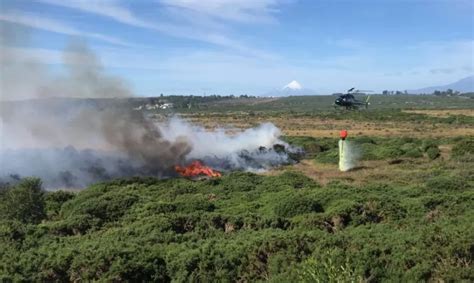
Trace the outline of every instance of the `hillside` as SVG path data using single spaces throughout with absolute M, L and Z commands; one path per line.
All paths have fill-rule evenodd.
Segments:
M 419 94 L 430 94 L 437 90 L 440 91 L 445 91 L 449 89 L 463 93 L 474 92 L 474 76 L 469 76 L 449 84 L 444 85 L 427 87 L 415 90 L 410 91 L 410 93 Z

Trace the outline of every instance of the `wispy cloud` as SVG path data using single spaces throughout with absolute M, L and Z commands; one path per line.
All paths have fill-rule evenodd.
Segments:
M 249 23 L 262 22 L 267 23 L 276 21 L 274 14 L 278 12 L 278 6 L 285 1 L 277 0 L 209 0 L 205 1 L 199 0 L 159 0 L 163 5 L 180 9 L 189 10 L 200 14 L 204 14 L 214 18 L 219 18 L 219 19 L 245 23 Z
M 25 14 L 15 13 L 10 12 L 0 14 L 0 21 L 12 23 L 21 25 L 37 29 L 45 30 L 51 32 L 72 36 L 84 37 L 98 40 L 112 44 L 126 46 L 136 46 L 136 45 L 129 43 L 118 38 L 106 35 L 95 33 L 82 31 L 68 25 L 66 23 L 32 14 Z
M 39 1 L 47 4 L 65 7 L 67 8 L 81 10 L 81 11 L 99 15 L 110 18 L 122 23 L 134 26 L 146 28 L 153 28 L 153 25 L 142 20 L 133 15 L 129 10 L 125 8 L 120 6 L 117 2 L 112 0 L 108 1 L 98 1 L 76 0 L 71 1 L 53 0 L 39 0 Z
M 253 48 L 241 41 L 232 38 L 207 25 L 196 26 L 189 23 L 189 16 L 188 22 L 182 21 L 153 22 L 138 17 L 129 10 L 121 5 L 116 1 L 91 1 L 79 0 L 73 1 L 51 0 L 38 0 L 44 3 L 63 7 L 97 15 L 111 19 L 117 22 L 135 27 L 156 31 L 169 36 L 204 42 L 234 50 L 250 56 L 257 57 L 264 59 L 271 59 L 275 57 L 274 55 L 264 51 Z M 265 4 L 250 4 L 254 1 L 241 1 L 233 0 L 236 4 L 241 3 L 239 10 L 240 12 L 227 13 L 227 17 L 244 20 L 246 18 L 251 19 L 251 14 L 263 20 L 270 11 L 271 3 L 277 2 L 264 0 Z M 201 4 L 195 4 L 199 2 L 190 1 L 192 7 L 202 7 L 200 8 L 195 8 L 203 13 L 210 10 Z M 183 8 L 186 1 L 177 1 Z M 258 7 L 263 10 L 257 14 Z M 248 2 L 247 4 L 242 6 L 244 2 Z

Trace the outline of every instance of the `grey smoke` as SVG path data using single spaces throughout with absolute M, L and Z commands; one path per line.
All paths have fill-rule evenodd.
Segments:
M 0 181 L 13 182 L 22 176 L 39 176 L 47 188 L 72 187 L 83 187 L 95 182 L 112 178 L 142 175 L 165 177 L 174 176 L 173 165 L 184 164 L 194 159 L 201 159 L 220 170 L 233 170 L 237 169 L 255 171 L 291 161 L 287 153 L 274 150 L 274 144 L 285 144 L 279 138 L 280 132 L 275 126 L 268 124 L 233 135 L 228 135 L 221 130 L 211 133 L 175 118 L 163 123 L 158 123 L 148 118 L 141 111 L 134 111 L 128 101 L 132 92 L 124 81 L 105 72 L 98 59 L 84 44 L 74 43 L 68 46 L 63 57 L 65 72 L 60 75 L 53 75 L 44 62 L 27 58 L 16 49 L 5 47 L 5 43 L 12 44 L 11 33 L 6 36 L 2 27 L 2 49 L 0 55 L 2 72 L 0 108 Z
M 22 36 L 22 29 L 13 29 L 2 23 L 0 37 L 1 41 L 0 60 L 1 65 L 0 106 L 0 175 L 6 176 L 10 174 L 35 175 L 44 178 L 46 184 L 61 184 L 58 174 L 78 185 L 94 180 L 106 179 L 111 176 L 124 176 L 139 173 L 158 175 L 164 174 L 175 164 L 183 162 L 185 156 L 192 148 L 183 138 L 170 142 L 163 138 L 159 128 L 141 113 L 132 110 L 126 103 L 126 98 L 132 97 L 132 92 L 125 82 L 119 78 L 106 73 L 95 54 L 84 44 L 79 41 L 74 41 L 64 50 L 63 65 L 66 70 L 59 75 L 53 74 L 47 66 L 47 62 L 26 56 L 21 48 L 15 47 L 21 43 L 28 43 L 28 36 Z M 97 103 L 107 98 L 107 103 Z

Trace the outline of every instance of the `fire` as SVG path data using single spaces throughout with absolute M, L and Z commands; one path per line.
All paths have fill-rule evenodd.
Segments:
M 212 178 L 221 177 L 221 173 L 209 167 L 204 165 L 199 161 L 195 160 L 197 161 L 194 161 L 189 165 L 185 167 L 179 166 L 180 165 L 175 166 L 175 168 L 176 172 L 180 174 L 181 176 L 191 178 L 202 176 L 207 176 Z

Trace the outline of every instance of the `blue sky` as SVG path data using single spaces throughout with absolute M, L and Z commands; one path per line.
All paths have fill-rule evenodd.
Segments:
M 1 42 L 2 50 L 14 50 L 26 57 L 35 58 L 48 66 L 52 72 L 61 72 L 64 49 L 73 40 L 83 40 L 99 57 L 106 71 L 124 77 L 136 95 L 145 96 L 164 94 L 246 94 L 259 95 L 281 87 L 293 80 L 322 94 L 343 91 L 353 86 L 363 89 L 381 90 L 386 89 L 413 89 L 452 82 L 474 73 L 474 2 L 469 0 L 215 0 L 143 0 L 133 1 L 107 0 L 103 1 L 47 0 L 28 1 L 18 0 L 0 0 L 0 23 L 3 30 L 14 30 L 15 36 L 5 37 Z

